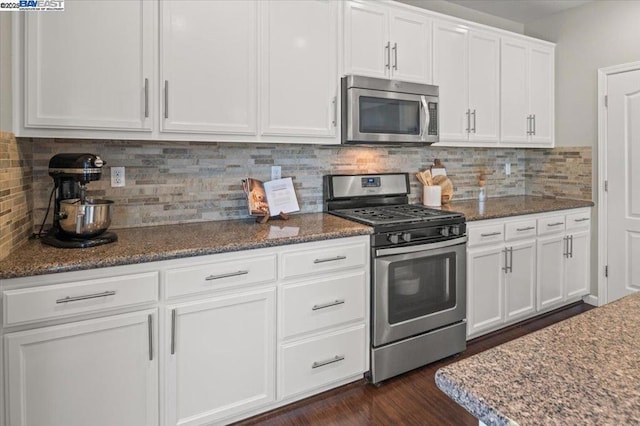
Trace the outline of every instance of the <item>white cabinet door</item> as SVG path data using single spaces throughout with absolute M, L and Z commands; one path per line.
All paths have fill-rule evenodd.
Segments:
M 468 335 L 473 335 L 500 324 L 504 321 L 504 301 L 503 297 L 504 291 L 504 247 L 501 245 L 469 250 L 467 260 L 467 273 L 468 301 L 467 305 Z
M 439 107 L 440 141 L 460 141 L 468 139 L 470 121 L 468 105 L 468 82 L 467 29 L 460 25 L 442 21 L 434 21 L 433 28 L 433 54 L 434 70 L 433 83 L 439 87 Z
M 195 1 L 168 1 L 160 1 L 161 23 L 160 59 L 161 63 L 160 86 L 162 105 L 161 131 L 177 132 L 184 131 L 206 133 L 239 134 L 254 135 L 256 131 L 257 103 L 257 12 L 258 2 L 241 0 Z M 107 2 L 110 4 L 127 2 Z
M 125 1 L 80 1 L 67 3 L 64 12 L 25 14 L 25 128 L 104 129 L 143 131 L 150 131 L 152 127 L 151 119 L 155 82 L 153 70 L 154 28 L 154 2 L 142 0 Z
M 276 347 L 275 324 L 275 288 L 262 290 L 192 302 L 188 302 L 167 307 L 165 318 L 165 330 L 168 335 L 164 345 L 166 381 L 166 425 L 198 425 L 217 421 L 253 408 L 265 405 L 275 400 L 275 355 Z
M 585 231 L 569 235 L 569 251 L 570 255 L 566 259 L 566 292 L 567 298 L 586 295 L 590 292 L 590 273 L 589 269 L 590 263 L 590 231 Z
M 390 70 L 390 50 L 388 14 L 386 8 L 379 6 L 374 3 L 366 3 L 348 2 L 345 6 L 345 69 L 347 73 L 382 78 L 388 78 Z
M 5 335 L 8 402 L 8 417 L 10 425 L 84 426 L 141 425 L 153 426 L 158 424 L 158 376 L 156 318 L 155 309 L 139 312 L 13 333 Z
M 338 76 L 337 62 L 338 54 L 338 25 L 337 15 L 339 3 L 328 0 L 286 1 L 285 0 L 264 2 L 262 42 L 263 46 L 261 81 L 262 95 L 262 117 L 261 134 L 266 135 L 282 135 L 335 137 L 336 136 Z
M 431 69 L 431 23 L 423 15 L 406 12 L 391 11 L 390 16 L 391 75 L 393 79 L 428 84 L 432 82 Z
M 547 237 L 538 237 L 537 257 L 538 261 L 537 268 L 537 309 L 540 311 L 555 306 L 560 306 L 565 299 L 565 263 L 566 243 L 564 234 Z
M 526 143 L 529 139 L 529 122 L 527 118 L 529 114 L 528 85 L 527 86 L 529 72 L 528 61 L 528 45 L 522 41 L 503 38 L 501 45 L 501 141 L 511 143 Z
M 500 41 L 498 36 L 488 33 L 470 31 L 468 38 L 469 69 L 468 73 L 469 107 L 471 111 L 471 124 L 469 136 L 469 141 L 488 142 L 498 142 L 499 138 L 500 88 Z
M 544 46 L 533 45 L 530 49 L 529 66 L 529 74 L 530 112 L 533 116 L 533 126 L 531 138 L 531 142 L 536 144 L 549 145 L 553 144 L 554 134 L 554 50 Z
M 529 240 L 512 244 L 508 244 L 509 270 L 505 275 L 505 320 L 510 321 L 519 318 L 527 317 L 536 312 L 535 296 L 536 276 L 536 240 Z

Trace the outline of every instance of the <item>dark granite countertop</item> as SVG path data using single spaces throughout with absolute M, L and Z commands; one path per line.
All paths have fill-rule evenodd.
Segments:
M 0 262 L 0 279 L 4 279 L 123 265 L 259 248 L 369 234 L 373 228 L 327 214 L 319 213 L 291 215 L 289 220 L 271 220 L 266 224 L 259 224 L 253 219 L 205 222 L 174 225 L 119 229 L 113 229 L 118 235 L 118 242 L 85 249 L 63 249 L 47 246 L 36 240 L 26 242 Z
M 640 328 L 635 325 L 640 311 L 640 294 L 635 294 L 579 315 L 442 368 L 436 374 L 436 382 L 439 388 L 481 421 L 488 425 L 582 425 L 586 424 L 613 425 L 640 424 Z
M 471 221 L 481 220 L 554 211 L 595 206 L 592 201 L 553 198 L 534 196 L 509 196 L 503 197 L 487 198 L 482 204 L 476 200 L 453 200 L 441 208 L 447 210 L 459 212 L 465 214 L 466 220 Z

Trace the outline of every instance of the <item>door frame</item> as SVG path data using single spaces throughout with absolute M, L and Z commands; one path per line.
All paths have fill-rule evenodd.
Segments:
M 607 160 L 608 145 L 607 134 L 607 107 L 605 104 L 605 98 L 608 93 L 607 80 L 610 75 L 632 71 L 640 70 L 640 61 L 637 61 L 598 69 L 598 97 L 597 101 L 598 109 L 598 172 L 597 177 L 598 223 L 598 290 L 597 305 L 600 306 L 606 304 L 608 300 L 608 280 L 605 274 L 605 267 L 607 264 L 608 255 L 607 248 L 607 193 L 605 190 L 605 183 L 608 179 Z

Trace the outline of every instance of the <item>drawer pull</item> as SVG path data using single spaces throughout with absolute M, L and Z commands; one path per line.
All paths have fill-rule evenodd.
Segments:
M 574 219 L 574 222 L 580 222 L 587 221 L 590 219 L 588 218 L 581 218 L 579 219 Z
M 530 227 L 519 228 L 515 229 L 519 232 L 521 232 L 535 229 L 535 227 L 533 226 L 528 226 Z
M 338 255 L 340 256 L 332 257 L 333 258 L 316 259 L 314 260 L 314 264 L 324 263 L 329 262 L 341 260 L 343 260 L 347 258 L 346 256 Z
M 111 296 L 115 295 L 117 293 L 114 291 L 105 291 L 105 292 L 74 297 L 68 296 L 64 298 L 56 300 L 56 303 L 59 304 L 78 301 L 96 298 Z
M 547 224 L 548 227 L 552 227 L 562 225 L 565 223 L 563 222 L 557 222 L 555 223 Z
M 346 303 L 345 302 L 345 300 L 337 300 L 339 299 L 335 300 L 335 301 L 317 305 L 314 305 L 312 308 L 313 311 L 324 309 L 329 307 L 338 305 Z
M 493 232 L 491 233 L 483 233 L 482 232 L 481 237 L 487 237 L 501 235 L 501 232 Z
M 205 278 L 205 280 L 209 281 L 214 280 L 231 277 L 237 276 L 244 275 L 248 274 L 250 272 L 247 270 L 240 270 L 240 271 L 222 274 L 216 275 L 211 275 Z
M 315 362 L 313 363 L 311 368 L 313 369 L 328 365 L 334 363 L 339 362 L 345 359 L 345 356 L 340 356 L 336 355 L 331 359 L 323 361 Z

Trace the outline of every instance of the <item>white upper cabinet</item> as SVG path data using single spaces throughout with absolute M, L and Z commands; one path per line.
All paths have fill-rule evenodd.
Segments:
M 554 144 L 554 47 L 517 39 L 503 38 L 501 45 L 501 112 L 501 138 L 502 142 L 515 145 L 550 147 Z
M 277 0 L 263 3 L 262 40 L 263 45 L 261 67 L 261 94 L 262 104 L 261 135 L 272 136 L 288 135 L 318 137 L 335 137 L 337 128 L 338 88 L 338 2 L 328 0 L 288 1 Z
M 67 2 L 63 13 L 25 13 L 24 18 L 24 128 L 73 129 L 108 129 L 149 132 L 152 128 L 152 106 L 154 102 L 153 37 L 154 21 L 154 3 L 143 0 L 125 1 L 81 1 Z
M 430 84 L 432 80 L 431 71 L 431 24 L 426 15 L 371 2 L 356 2 L 352 1 L 345 4 L 345 73 L 352 74 Z
M 469 29 L 466 25 L 445 21 L 435 21 L 433 33 L 434 56 L 434 84 L 439 86 L 440 94 L 440 140 L 444 142 L 463 143 L 472 141 L 474 146 L 479 142 L 497 144 L 499 140 L 499 94 L 500 44 L 498 35 Z
M 160 1 L 161 27 L 160 51 L 161 129 L 166 132 L 192 132 L 255 135 L 257 118 L 257 5 L 256 1 L 221 0 L 212 2 L 194 1 Z

